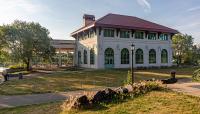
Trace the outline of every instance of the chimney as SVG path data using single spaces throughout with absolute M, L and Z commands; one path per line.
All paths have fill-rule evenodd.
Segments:
M 95 21 L 95 16 L 93 15 L 84 14 L 83 19 L 83 26 L 86 26 Z

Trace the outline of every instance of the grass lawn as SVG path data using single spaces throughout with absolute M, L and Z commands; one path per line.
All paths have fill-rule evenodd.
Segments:
M 21 80 L 12 80 L 7 82 L 0 85 L 0 94 L 2 95 L 6 95 L 27 94 L 41 93 L 56 92 L 60 92 L 76 90 L 85 90 L 93 88 L 112 87 L 114 87 L 121 86 L 126 78 L 127 74 L 127 69 L 114 69 L 112 70 L 95 70 L 73 71 L 59 71 L 52 74 L 47 74 L 34 77 L 25 77 L 25 79 Z M 153 78 L 158 79 L 169 78 L 171 69 L 175 69 L 177 72 L 177 77 L 181 78 L 182 77 L 186 77 L 191 78 L 193 71 L 198 68 L 168 68 L 164 69 L 157 69 L 141 70 L 137 70 L 135 74 L 136 80 L 137 81 L 141 80 L 145 80 Z
M 0 114 L 78 114 L 128 114 L 143 113 L 150 114 L 148 113 L 165 114 L 169 114 L 173 113 L 180 114 L 188 113 L 187 114 L 191 113 L 198 114 L 200 113 L 199 107 L 200 109 L 200 98 L 198 97 L 194 97 L 173 92 L 169 91 L 154 91 L 141 96 L 140 96 L 136 98 L 130 99 L 126 101 L 117 103 L 109 104 L 103 104 L 103 106 L 94 109 L 82 111 L 74 111 L 66 112 L 68 111 L 63 111 L 61 107 L 62 102 L 53 103 L 38 105 L 27 106 L 23 107 L 19 107 L 10 109 L 6 109 L 0 110 Z

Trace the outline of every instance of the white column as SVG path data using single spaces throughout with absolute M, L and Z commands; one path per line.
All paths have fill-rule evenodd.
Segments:
M 118 43 L 114 49 L 114 64 L 115 68 L 119 68 L 121 64 L 121 58 L 120 54 L 121 56 L 121 51 L 119 45 Z
M 171 47 L 169 47 L 168 54 L 168 66 L 172 66 L 174 64 L 172 63 L 173 57 L 173 52 Z
M 157 66 L 161 66 L 161 47 L 158 47 L 156 50 L 156 62 Z
M 144 62 L 144 66 L 148 67 L 149 65 L 149 51 L 148 46 L 145 46 L 145 49 L 143 49 L 143 56 Z

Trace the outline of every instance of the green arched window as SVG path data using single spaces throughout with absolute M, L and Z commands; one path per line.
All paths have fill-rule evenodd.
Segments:
M 161 63 L 168 63 L 168 53 L 166 49 L 163 49 L 161 52 Z
M 129 50 L 126 48 L 125 48 L 121 50 L 121 64 L 129 64 Z
M 81 64 L 81 51 L 78 51 L 78 64 Z
M 114 67 L 114 52 L 112 48 L 107 48 L 105 51 L 104 55 L 105 57 L 105 66 L 106 68 L 110 68 Z
M 84 64 L 87 64 L 87 52 L 88 51 L 84 50 Z
M 149 52 L 149 63 L 151 64 L 155 64 L 156 62 L 156 51 L 153 49 L 152 48 Z
M 91 49 L 90 52 L 90 64 L 94 64 L 94 57 L 95 57 L 94 53 L 94 49 Z
M 136 52 L 136 59 L 135 57 L 136 61 L 135 59 L 136 63 L 137 64 L 143 64 L 143 50 L 141 49 L 137 49 Z

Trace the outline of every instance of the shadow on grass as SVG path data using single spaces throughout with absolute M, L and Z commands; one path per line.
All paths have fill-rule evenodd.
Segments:
M 0 94 L 5 95 L 14 95 L 29 94 L 36 93 L 34 94 L 43 93 L 65 92 L 79 90 L 84 90 L 100 88 L 109 87 L 115 87 L 122 86 L 124 81 L 127 77 L 127 73 L 129 69 L 110 69 L 108 70 L 95 70 L 83 71 L 85 70 L 77 71 L 58 71 L 51 74 L 42 74 L 38 76 L 34 77 L 26 78 L 22 80 L 12 80 L 0 85 Z M 148 80 L 153 78 L 158 79 L 165 79 L 170 77 L 169 71 L 171 71 L 168 69 L 154 69 L 150 70 L 136 70 L 135 75 L 136 82 L 137 81 L 144 80 Z M 178 69 L 178 72 L 185 71 L 189 73 L 193 72 L 190 67 L 189 69 Z M 154 73 L 149 73 L 149 72 L 153 72 Z

